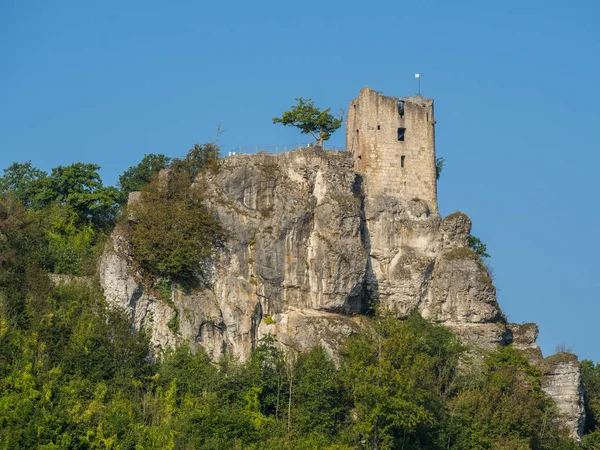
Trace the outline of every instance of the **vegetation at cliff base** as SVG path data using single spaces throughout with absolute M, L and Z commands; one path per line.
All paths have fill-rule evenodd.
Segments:
M 193 351 L 188 345 L 164 352 L 159 359 L 152 359 L 146 334 L 132 330 L 125 315 L 108 309 L 97 286 L 79 282 L 55 285 L 30 260 L 17 261 L 24 278 L 2 283 L 0 333 L 0 448 L 177 449 L 210 449 L 233 448 L 262 449 L 425 449 L 508 448 L 561 449 L 576 447 L 552 421 L 556 414 L 551 402 L 539 390 L 540 374 L 514 349 L 502 349 L 485 355 L 482 370 L 461 373 L 458 362 L 465 357 L 464 349 L 450 330 L 426 321 L 414 312 L 406 321 L 385 315 L 376 316 L 371 325 L 349 339 L 337 364 L 321 346 L 299 355 L 282 353 L 272 335 L 261 340 L 247 362 L 242 363 L 227 355 L 212 363 L 202 350 Z

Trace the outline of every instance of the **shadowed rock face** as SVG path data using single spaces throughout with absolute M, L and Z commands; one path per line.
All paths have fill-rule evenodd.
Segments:
M 334 356 L 344 339 L 357 329 L 362 316 L 376 303 L 405 316 L 415 307 L 427 318 L 448 326 L 474 347 L 485 349 L 512 343 L 527 352 L 534 361 L 541 358 L 541 352 L 536 344 L 537 326 L 507 324 L 496 300 L 496 292 L 487 270 L 479 258 L 467 245 L 471 227 L 471 220 L 463 213 L 454 213 L 443 219 L 431 213 L 427 202 L 418 199 L 404 200 L 384 195 L 368 195 L 361 175 L 355 172 L 351 154 L 344 152 L 327 152 L 317 149 L 300 149 L 279 155 L 238 155 L 222 160 L 219 172 L 200 180 L 206 188 L 206 202 L 218 215 L 229 235 L 226 245 L 213 260 L 205 262 L 203 287 L 186 293 L 174 286 L 168 299 L 161 298 L 157 291 L 144 287 L 131 259 L 129 245 L 116 231 L 100 262 L 99 275 L 108 303 L 129 313 L 134 327 L 148 329 L 156 351 L 188 341 L 192 347 L 203 347 L 213 359 L 227 351 L 245 360 L 261 337 L 273 333 L 282 347 L 298 351 L 320 344 Z M 571 383 L 569 376 L 557 372 L 556 379 Z

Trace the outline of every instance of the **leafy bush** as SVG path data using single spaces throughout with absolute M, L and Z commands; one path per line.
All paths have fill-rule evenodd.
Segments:
M 62 274 L 81 275 L 92 269 L 95 253 L 95 245 L 99 236 L 90 224 L 84 224 L 77 226 L 77 215 L 68 208 L 56 205 L 47 211 L 45 218 L 46 224 L 46 233 L 48 244 L 43 261 L 46 268 L 55 273 Z
M 202 171 L 209 171 L 214 172 L 218 170 L 218 164 L 219 147 L 213 143 L 206 143 L 201 145 L 195 144 L 188 152 L 185 158 L 172 160 L 171 168 L 175 171 L 185 175 L 191 184 Z
M 406 442 L 410 448 L 419 448 L 416 444 L 422 439 L 433 439 L 439 432 L 438 424 L 444 422 L 444 400 L 452 394 L 459 361 L 463 348 L 456 336 L 442 326 L 430 324 L 415 311 L 403 322 L 387 313 L 377 313 L 373 330 L 364 330 L 349 339 L 341 358 L 341 378 L 350 396 L 355 418 L 350 428 L 350 439 L 357 444 L 365 441 L 370 448 L 397 448 L 393 442 Z
M 198 186 L 190 186 L 187 177 L 178 172 L 173 172 L 169 179 L 156 179 L 143 189 L 140 200 L 130 207 L 131 216 L 135 218 L 129 229 L 129 237 L 133 250 L 134 258 L 147 275 L 188 283 L 195 281 L 202 271 L 201 263 L 213 255 L 215 247 L 221 243 L 225 236 L 222 226 L 218 219 L 205 205 Z
M 171 330 L 171 332 L 175 334 L 179 333 L 180 325 L 180 321 L 179 312 L 175 309 L 171 318 L 167 323 L 167 327 Z

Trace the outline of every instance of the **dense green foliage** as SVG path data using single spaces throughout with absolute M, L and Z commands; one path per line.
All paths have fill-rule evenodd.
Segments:
M 279 351 L 272 335 L 261 340 L 247 363 L 241 364 L 226 356 L 214 365 L 202 351 L 192 352 L 187 345 L 163 354 L 159 361 L 151 361 L 147 337 L 132 330 L 123 314 L 106 309 L 99 290 L 86 282 L 53 286 L 42 272 L 30 269 L 19 283 L 26 292 L 1 286 L 0 356 L 0 448 L 113 449 L 216 449 L 227 448 L 270 449 L 338 449 L 367 448 L 390 449 L 510 449 L 521 448 L 550 449 L 573 448 L 551 421 L 554 413 L 550 401 L 539 392 L 539 373 L 516 351 L 507 349 L 487 355 L 482 372 L 459 374 L 458 361 L 465 353 L 454 335 L 443 327 L 429 323 L 414 313 L 404 322 L 389 316 L 377 316 L 370 327 L 352 337 L 343 351 L 338 368 L 321 346 L 294 358 Z M 9 311 L 8 304 L 21 304 Z M 22 268 L 31 262 L 21 261 Z
M 582 361 L 582 376 L 584 388 L 586 418 L 585 429 L 586 435 L 583 442 L 583 448 L 593 450 L 600 448 L 600 364 L 587 360 Z
M 292 126 L 297 128 L 304 134 L 311 134 L 317 142 L 318 146 L 322 147 L 324 142 L 330 138 L 332 133 L 339 129 L 343 122 L 343 118 L 337 118 L 330 113 L 330 107 L 322 110 L 314 106 L 312 99 L 296 98 L 297 104 L 291 106 L 289 110 L 283 113 L 282 117 L 276 117 L 272 119 L 274 124 L 280 123 L 285 126 Z
M 104 236 L 110 232 L 115 222 L 118 209 L 117 201 L 119 194 L 117 188 L 104 186 L 98 173 L 99 167 L 93 164 L 76 163 L 69 166 L 59 166 L 53 169 L 50 174 L 37 169 L 28 162 L 13 164 L 4 171 L 4 176 L 0 178 L 0 189 L 3 195 L 2 208 L 10 217 L 9 221 L 22 216 L 26 224 L 34 223 L 38 231 L 34 248 L 28 249 L 30 254 L 35 254 L 36 262 L 46 269 L 55 273 L 79 275 L 92 272 L 95 257 L 101 246 Z
M 164 184 L 158 180 L 146 186 L 142 191 L 141 199 L 130 207 L 130 212 L 136 221 L 130 226 L 129 239 L 132 245 L 135 260 L 147 274 L 177 281 L 189 282 L 194 280 L 200 270 L 200 264 L 213 253 L 214 246 L 223 238 L 223 232 L 219 221 L 204 205 L 199 187 L 190 187 L 187 182 L 174 178 Z
M 218 218 L 205 205 L 202 195 L 206 188 L 196 177 L 202 170 L 217 170 L 217 148 L 211 144 L 193 147 L 184 159 L 174 161 L 170 170 L 156 177 L 142 188 L 140 198 L 129 207 L 129 216 L 134 220 L 128 220 L 124 230 L 132 246 L 134 258 L 145 274 L 151 278 L 182 282 L 189 285 L 195 283 L 202 278 L 202 264 L 213 254 L 214 250 L 225 239 L 225 233 Z
M 219 149 L 217 145 L 213 143 L 206 143 L 201 145 L 195 144 L 188 152 L 184 158 L 180 159 L 178 158 L 173 161 L 171 166 L 174 171 L 185 175 L 190 183 L 194 182 L 199 173 L 206 171 L 213 173 L 218 172 L 218 161 Z

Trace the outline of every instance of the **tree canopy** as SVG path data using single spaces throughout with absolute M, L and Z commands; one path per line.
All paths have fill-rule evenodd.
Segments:
M 330 107 L 322 110 L 314 106 L 313 99 L 296 98 L 297 104 L 290 107 L 290 110 L 284 112 L 282 116 L 273 118 L 273 124 L 280 123 L 285 126 L 292 126 L 297 128 L 304 134 L 311 134 L 314 138 L 318 146 L 322 147 L 324 142 L 328 140 L 334 132 L 340 128 L 343 122 L 343 117 L 337 118 L 329 113 Z
M 162 169 L 167 167 L 171 163 L 171 158 L 161 154 L 146 154 L 136 166 L 131 166 L 120 176 L 118 185 L 120 190 L 120 203 L 126 203 L 130 192 L 139 191 L 147 184 L 151 181 L 153 176 L 157 174 Z

